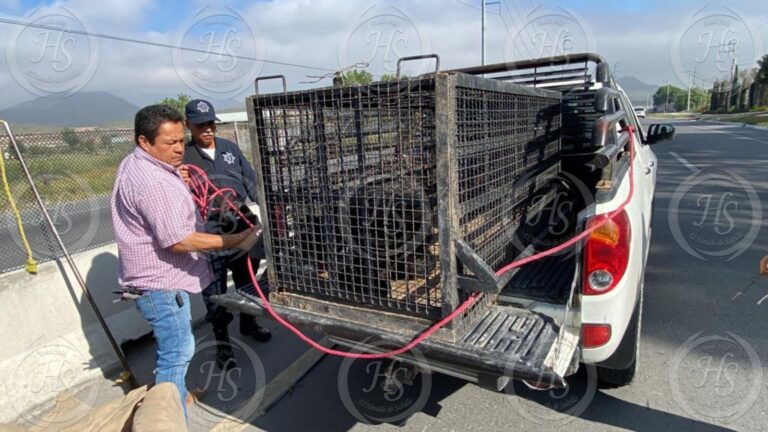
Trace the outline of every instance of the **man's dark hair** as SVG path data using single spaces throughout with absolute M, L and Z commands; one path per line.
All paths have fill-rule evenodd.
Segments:
M 158 104 L 144 107 L 138 111 L 135 117 L 135 141 L 138 146 L 139 142 L 139 136 L 144 136 L 152 145 L 157 135 L 159 127 L 166 122 L 181 123 L 185 122 L 183 116 L 174 108 L 167 105 Z

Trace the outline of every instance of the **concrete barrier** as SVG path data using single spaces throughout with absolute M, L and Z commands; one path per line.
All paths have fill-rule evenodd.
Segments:
M 33 413 L 55 401 L 56 397 L 63 392 L 73 393 L 92 380 L 119 369 L 119 362 L 93 312 L 64 259 L 40 264 L 37 275 L 32 275 L 20 270 L 0 275 L 0 314 L 3 324 L 0 335 L 0 382 L 3 388 L 0 392 L 0 422 L 11 422 L 21 417 L 34 422 Z M 135 309 L 132 302 L 111 303 L 115 297 L 111 292 L 118 287 L 116 275 L 117 261 L 117 248 L 115 243 L 78 254 L 74 259 L 118 343 L 138 338 L 151 332 L 150 327 Z M 192 305 L 193 322 L 199 322 L 205 314 L 201 296 L 193 296 Z M 97 394 L 86 394 L 84 402 L 100 402 Z

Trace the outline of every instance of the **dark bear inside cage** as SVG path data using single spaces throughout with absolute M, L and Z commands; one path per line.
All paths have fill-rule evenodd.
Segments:
M 252 136 L 266 222 L 265 239 L 271 287 L 274 291 L 313 296 L 428 317 L 444 316 L 447 304 L 468 294 L 457 290 L 456 277 L 473 273 L 456 258 L 454 242 L 461 239 L 488 268 L 497 270 L 522 251 L 515 241 L 526 221 L 553 189 L 560 166 L 560 93 L 462 74 L 440 73 L 421 77 L 357 86 L 334 87 L 254 96 L 248 99 Z

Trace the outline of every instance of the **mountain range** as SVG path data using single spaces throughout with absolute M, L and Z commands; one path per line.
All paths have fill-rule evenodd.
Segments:
M 646 106 L 652 104 L 652 96 L 660 86 L 645 83 L 632 76 L 626 76 L 615 79 L 625 92 L 634 106 Z
M 21 103 L 0 111 L 0 119 L 15 123 L 31 125 L 35 124 L 48 126 L 71 127 L 98 126 L 121 124 L 131 125 L 133 118 L 139 107 L 113 94 L 102 91 L 94 92 L 81 92 L 65 97 L 48 96 L 39 98 Z M 647 84 L 632 76 L 623 76 L 617 80 L 635 106 L 645 106 L 649 94 L 653 95 L 659 86 Z M 219 112 L 231 111 L 224 107 L 233 107 L 233 101 L 211 101 Z M 243 109 L 237 106 L 238 111 Z
M 65 97 L 50 96 L 37 98 L 0 110 L 0 118 L 19 125 L 25 125 L 34 130 L 35 125 L 46 127 L 83 127 L 92 126 L 111 127 L 117 125 L 124 127 L 132 127 L 134 117 L 140 107 L 120 97 L 108 92 L 100 91 L 81 92 Z M 207 99 L 217 108 L 217 112 L 240 111 L 244 109 L 244 103 L 232 100 L 225 100 Z M 176 95 L 146 94 L 136 95 L 142 106 L 152 104 L 166 97 Z
M 41 97 L 21 103 L 0 111 L 0 118 L 12 123 L 37 124 L 72 127 L 85 126 L 95 126 L 112 123 L 131 121 L 136 112 L 139 108 L 125 100 L 108 92 L 97 91 L 76 93 L 66 97 L 49 96 Z

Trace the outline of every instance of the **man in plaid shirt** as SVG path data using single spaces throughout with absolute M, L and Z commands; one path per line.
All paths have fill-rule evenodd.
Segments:
M 157 344 L 156 383 L 173 382 L 178 388 L 185 410 L 187 394 L 185 375 L 194 353 L 195 344 L 191 324 L 189 293 L 199 293 L 212 282 L 211 266 L 203 253 L 235 248 L 247 251 L 254 246 L 260 230 L 250 229 L 233 235 L 216 235 L 204 233 L 199 214 L 184 180 L 179 171 L 185 150 L 183 117 L 173 108 L 163 105 L 153 105 L 141 109 L 135 116 L 135 150 L 123 160 L 119 166 L 111 200 L 112 220 L 119 253 L 118 280 L 121 285 L 141 294 L 136 301 L 136 308 L 152 327 Z

